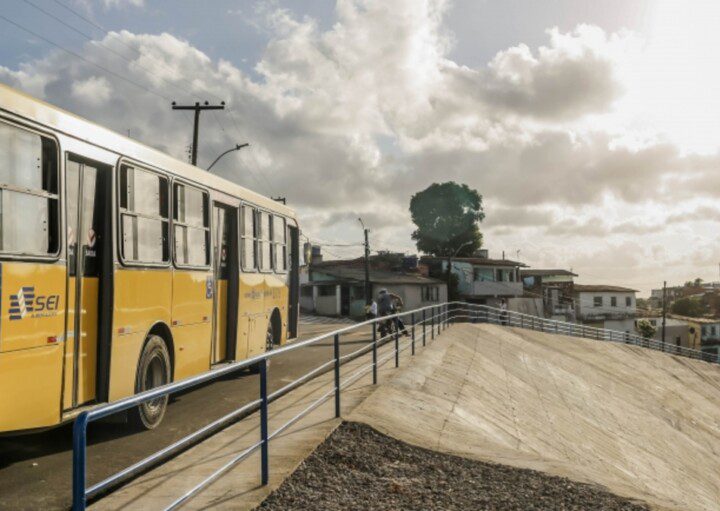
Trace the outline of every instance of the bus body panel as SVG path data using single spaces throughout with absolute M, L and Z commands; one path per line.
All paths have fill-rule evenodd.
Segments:
M 48 427 L 56 425 L 60 422 L 61 413 L 60 406 L 61 398 L 62 346 L 58 344 L 9 352 L 0 354 L 0 386 L 3 390 L 0 396 L 0 432 Z
M 211 347 L 213 300 L 213 276 L 210 270 L 203 271 L 178 269 L 174 271 L 173 282 L 172 323 L 172 332 L 175 349 L 174 360 L 174 379 L 177 380 L 188 377 L 209 369 Z
M 169 326 L 171 318 L 172 272 L 168 268 L 146 269 L 117 268 L 115 272 L 113 330 L 112 352 L 110 363 L 110 382 L 109 393 L 111 401 L 134 394 L 136 373 L 141 350 L 147 334 L 154 324 L 161 322 Z
M 66 291 L 65 287 L 66 269 L 64 265 L 60 264 L 25 262 L 3 262 L 0 266 L 2 285 L 2 313 L 0 321 L 0 352 L 5 352 L 38 347 L 61 342 L 64 338 L 65 324 Z

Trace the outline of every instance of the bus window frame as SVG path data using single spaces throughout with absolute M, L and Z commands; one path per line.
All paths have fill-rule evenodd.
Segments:
M 213 248 L 213 232 L 212 203 L 209 189 L 182 178 L 173 177 L 170 181 L 170 194 L 169 199 L 170 215 L 169 220 L 172 233 L 170 237 L 171 243 L 170 249 L 172 253 L 170 260 L 175 268 L 187 270 L 209 271 L 213 266 L 214 261 Z M 183 222 L 175 222 L 175 185 L 177 184 L 193 188 L 199 191 L 204 195 L 206 202 L 207 227 L 203 227 L 207 237 L 208 265 L 194 265 L 178 263 L 176 258 L 175 227 L 176 224 L 182 226 L 193 228 L 199 228 L 196 226 L 192 226 Z
M 3 184 L 1 188 L 34 196 L 57 200 L 58 211 L 56 220 L 57 250 L 46 255 L 5 252 L 0 251 L 0 260 L 28 261 L 53 263 L 58 262 L 63 254 L 65 243 L 65 233 L 63 232 L 65 216 L 64 211 L 65 204 L 64 195 L 65 182 L 64 175 L 64 165 L 62 159 L 62 150 L 59 139 L 55 133 L 45 130 L 41 130 L 34 126 L 0 115 L 0 122 L 54 141 L 56 151 L 56 167 L 58 192 L 54 195 L 48 192 L 42 193 L 31 192 L 27 189 Z
M 155 174 L 167 180 L 168 186 L 168 216 L 166 220 L 168 224 L 168 250 L 170 254 L 174 243 L 172 221 L 172 204 L 173 200 L 172 191 L 172 182 L 173 176 L 167 172 L 122 156 L 116 165 L 115 188 L 116 202 L 114 210 L 115 217 L 117 250 L 118 261 L 125 267 L 146 268 L 170 268 L 172 265 L 172 255 L 164 262 L 150 262 L 126 260 L 123 253 L 123 242 L 122 238 L 123 232 L 122 217 L 123 213 L 128 211 L 121 208 L 121 199 L 120 194 L 122 193 L 121 184 L 122 167 L 126 165 L 134 168 L 138 167 L 144 171 Z M 155 220 L 162 219 L 146 215 L 130 212 L 129 215 L 139 217 L 149 218 Z
M 261 213 L 267 214 L 269 219 L 268 223 L 269 227 L 268 239 L 260 238 L 261 237 L 256 238 L 256 254 L 257 272 L 264 274 L 270 274 L 275 273 L 273 266 L 274 266 L 272 258 L 273 253 L 272 248 L 273 243 L 271 233 L 272 235 L 272 217 L 274 213 L 268 209 L 255 206 L 255 212 L 257 219 L 257 224 L 260 235 L 262 235 L 262 222 L 260 221 Z M 262 257 L 261 242 L 266 242 L 269 247 L 270 261 L 269 262 L 268 269 L 262 269 Z
M 240 208 L 239 215 L 239 245 L 240 269 L 241 273 L 251 274 L 260 272 L 258 261 L 258 238 L 254 238 L 254 232 L 251 238 L 253 241 L 253 248 L 255 255 L 253 269 L 246 268 L 243 246 L 243 240 L 248 236 L 243 236 L 244 222 L 245 220 L 243 207 L 248 207 L 252 210 L 253 216 L 257 217 L 257 214 L 259 207 L 252 203 L 241 200 L 239 207 Z
M 288 247 L 288 218 L 278 213 L 272 213 L 271 218 L 271 231 L 272 235 L 271 244 L 271 256 L 273 272 L 277 274 L 285 275 L 289 272 L 288 256 L 289 252 Z M 285 231 L 283 243 L 275 242 L 274 239 L 275 232 L 274 231 L 274 218 L 277 217 L 282 218 Z M 282 246 L 285 250 L 285 255 L 284 259 L 286 268 L 278 270 L 275 266 L 277 261 L 275 251 L 277 246 Z

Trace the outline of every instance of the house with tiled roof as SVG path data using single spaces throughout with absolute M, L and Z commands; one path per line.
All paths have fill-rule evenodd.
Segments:
M 597 327 L 621 331 L 634 334 L 634 323 L 636 315 L 636 296 L 637 290 L 625 287 L 613 285 L 588 285 L 574 284 L 574 293 L 577 319 L 582 323 Z
M 301 286 L 300 306 L 303 311 L 326 316 L 337 316 L 361 318 L 365 315 L 365 281 L 364 258 L 318 261 L 316 256 L 315 261 L 309 265 Z M 418 256 L 406 256 L 402 254 L 384 253 L 369 257 L 371 297 L 376 298 L 380 289 L 384 288 L 401 297 L 404 303 L 404 310 L 410 310 L 447 301 L 447 286 L 444 280 L 429 277 L 418 264 Z

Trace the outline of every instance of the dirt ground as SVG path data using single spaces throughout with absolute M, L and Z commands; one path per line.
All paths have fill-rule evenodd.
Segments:
M 358 510 L 362 509 L 379 510 L 575 510 L 599 509 L 608 511 L 623 510 L 648 510 L 646 505 L 613 495 L 600 487 L 576 482 L 535 471 L 477 461 L 416 447 L 384 435 L 363 424 L 345 422 L 257 509 L 268 510 Z

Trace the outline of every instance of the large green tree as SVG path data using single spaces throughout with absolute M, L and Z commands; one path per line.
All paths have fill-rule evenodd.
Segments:
M 459 248 L 458 256 L 469 256 L 482 245 L 482 236 L 477 225 L 483 220 L 482 196 L 476 191 L 463 184 L 452 182 L 435 183 L 414 195 L 410 202 L 410 210 L 413 221 L 417 227 L 412 236 L 419 251 L 436 256 L 445 257 L 454 255 Z
M 693 317 L 701 317 L 705 312 L 705 307 L 699 299 L 691 297 L 685 297 L 674 301 L 671 307 L 671 311 L 676 314 Z

